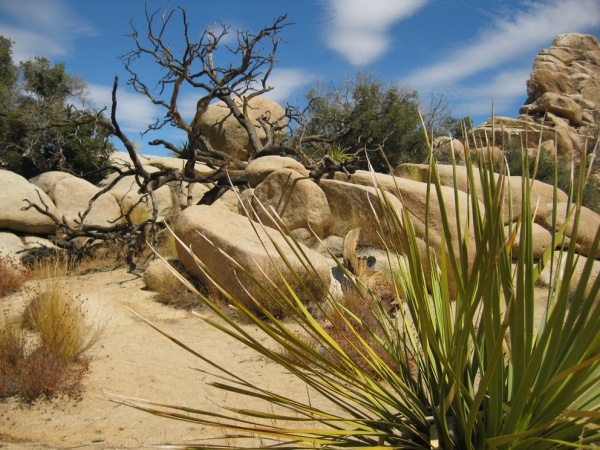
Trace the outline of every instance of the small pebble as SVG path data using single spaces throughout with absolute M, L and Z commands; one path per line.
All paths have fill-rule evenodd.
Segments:
M 97 436 L 92 439 L 92 443 L 96 443 L 103 442 L 105 440 L 104 436 Z

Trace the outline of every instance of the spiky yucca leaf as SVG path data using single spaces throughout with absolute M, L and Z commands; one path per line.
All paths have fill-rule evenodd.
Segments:
M 373 173 L 373 183 L 379 190 L 379 205 L 387 212 L 377 225 L 396 232 L 385 242 L 391 267 L 399 272 L 394 278 L 396 291 L 407 298 L 392 318 L 371 292 L 334 257 L 354 294 L 364 305 L 370 320 L 356 315 L 328 290 L 329 280 L 321 280 L 301 246 L 285 229 L 280 230 L 309 276 L 291 275 L 312 294 L 323 318 L 315 319 L 281 270 L 283 284 L 254 275 L 248 268 L 237 265 L 236 269 L 255 284 L 254 301 L 267 322 L 239 300 L 213 275 L 207 262 L 193 255 L 200 269 L 242 315 L 285 351 L 276 350 L 220 310 L 211 300 L 197 293 L 220 320 L 199 317 L 281 366 L 330 402 L 331 408 L 318 407 L 263 388 L 210 361 L 176 339 L 154 327 L 178 345 L 201 359 L 211 370 L 215 388 L 265 401 L 264 410 L 225 407 L 221 413 L 131 399 L 121 399 L 133 406 L 164 417 L 227 429 L 237 434 L 275 439 L 282 448 L 491 448 L 506 449 L 584 447 L 600 440 L 600 312 L 596 300 L 600 291 L 600 279 L 592 280 L 593 257 L 588 260 L 579 281 L 572 290 L 576 256 L 576 234 L 581 208 L 581 194 L 585 181 L 585 170 L 580 170 L 568 215 L 574 228 L 559 271 L 555 266 L 542 320 L 536 324 L 534 288 L 542 269 L 553 261 L 550 247 L 539 261 L 533 260 L 533 221 L 530 195 L 532 181 L 525 174 L 521 190 L 523 213 L 518 222 L 504 229 L 505 208 L 512 214 L 512 201 L 509 175 L 496 175 L 483 157 L 476 168 L 467 149 L 466 166 L 470 194 L 467 217 L 448 214 L 445 201 L 460 201 L 456 182 L 452 198 L 446 198 L 432 157 L 430 167 L 430 192 L 435 191 L 441 216 L 441 245 L 435 246 L 429 235 L 418 236 L 408 210 L 395 211 L 388 199 L 391 194 L 403 199 L 400 188 L 387 193 Z M 263 306 L 262 296 L 286 305 L 300 334 L 274 316 Z M 288 275 L 298 272 L 273 240 L 277 253 L 272 258 L 273 268 L 284 266 Z M 563 240 L 568 221 L 553 234 L 555 243 Z M 305 284 L 311 280 L 322 288 L 320 299 Z M 600 231 L 589 250 L 592 256 L 600 251 Z M 450 297 L 449 281 L 452 277 L 457 286 L 455 299 Z M 520 245 L 516 260 L 511 255 L 518 235 Z M 226 448 L 215 444 L 199 444 L 194 448 Z M 457 243 L 451 231 L 452 226 L 459 229 Z M 481 203 L 473 193 L 481 186 Z M 427 218 L 433 196 L 428 195 Z M 391 357 L 394 367 L 385 362 Z

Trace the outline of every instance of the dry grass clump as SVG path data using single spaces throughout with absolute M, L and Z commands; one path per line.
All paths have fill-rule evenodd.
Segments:
M 173 230 L 175 225 L 176 217 L 171 217 L 166 225 L 169 227 L 158 232 L 158 236 L 156 250 L 158 254 L 167 259 L 174 259 L 178 258 L 177 248 L 176 243 L 176 239 L 174 233 L 170 230 Z
M 90 358 L 84 355 L 99 339 L 105 326 L 93 326 L 88 323 L 83 301 L 58 281 L 52 281 L 44 291 L 34 294 L 22 317 L 18 318 L 5 311 L 0 316 L 0 398 L 18 395 L 24 402 L 31 402 L 40 397 L 50 398 L 59 394 L 74 396 L 80 394 L 83 375 L 88 371 Z
M 68 361 L 76 361 L 97 342 L 103 330 L 103 326 L 92 326 L 88 322 L 83 299 L 79 296 L 74 295 L 71 288 L 58 281 L 53 281 L 40 293 L 34 296 L 27 307 L 23 316 L 23 323 L 25 327 L 37 333 L 44 345 L 55 353 L 60 354 Z
M 185 286 L 166 268 L 154 277 L 158 278 L 149 286 L 157 295 L 157 299 L 160 303 L 177 308 L 186 309 L 191 309 L 198 306 L 202 303 L 200 297 L 191 291 Z M 190 281 L 193 282 L 185 269 L 178 260 L 168 260 L 167 262 L 184 277 Z M 145 284 L 149 284 L 148 279 Z
M 414 181 L 421 182 L 425 182 L 428 180 L 423 179 L 423 171 L 418 167 L 416 167 L 410 164 L 403 164 L 399 166 L 394 170 L 394 175 L 402 178 Z
M 20 289 L 26 281 L 30 279 L 32 275 L 30 270 L 18 264 L 16 260 L 7 255 L 0 253 L 0 298 L 9 292 Z
M 138 203 L 129 214 L 129 218 L 132 223 L 137 225 L 151 218 L 152 218 L 153 212 L 152 208 L 148 204 L 142 203 Z

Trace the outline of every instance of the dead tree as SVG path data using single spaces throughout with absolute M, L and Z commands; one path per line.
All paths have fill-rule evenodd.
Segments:
M 58 245 L 77 253 L 86 249 L 79 244 L 81 236 L 93 240 L 118 238 L 127 252 L 127 260 L 131 268 L 135 267 L 134 256 L 141 242 L 145 241 L 157 226 L 158 210 L 154 192 L 167 183 L 188 183 L 188 206 L 191 202 L 191 191 L 194 183 L 212 183 L 215 189 L 204 198 L 216 198 L 223 189 L 246 184 L 244 171 L 248 163 L 213 148 L 208 138 L 201 133 L 201 121 L 210 103 L 217 99 L 225 103 L 231 114 L 247 133 L 251 144 L 249 159 L 275 154 L 295 156 L 308 168 L 315 179 L 338 170 L 348 172 L 346 167 L 326 156 L 316 162 L 306 156 L 302 150 L 303 143 L 328 140 L 324 136 L 303 136 L 299 139 L 290 139 L 287 145 L 279 145 L 273 137 L 287 126 L 284 117 L 259 116 L 258 121 L 267 138 L 261 139 L 250 117 L 250 100 L 271 90 L 268 79 L 275 65 L 280 31 L 289 25 L 285 14 L 255 34 L 248 31 L 236 31 L 236 46 L 225 45 L 224 39 L 230 32 L 230 28 L 220 23 L 204 31 L 197 41 L 190 38 L 190 29 L 185 9 L 178 7 L 150 14 L 146 11 L 147 30 L 141 35 L 132 23 L 134 50 L 121 57 L 130 76 L 128 84 L 163 110 L 163 118 L 149 125 L 143 134 L 160 130 L 167 126 L 174 126 L 187 133 L 186 158 L 181 170 L 172 169 L 149 173 L 141 163 L 131 141 L 121 129 L 117 119 L 117 97 L 118 77 L 114 80 L 110 121 L 100 114 L 78 117 L 80 123 L 88 122 L 104 128 L 123 143 L 133 164 L 126 170 L 111 168 L 120 174 L 93 198 L 87 210 L 75 224 L 52 215 L 47 207 L 30 202 L 28 208 L 34 208 L 52 218 L 62 232 L 62 237 L 55 240 Z M 139 192 L 148 198 L 153 210 L 152 216 L 140 224 L 134 224 L 128 219 L 133 207 L 129 208 L 113 226 L 101 227 L 86 225 L 85 218 L 92 208 L 94 200 L 111 189 L 122 177 L 134 175 Z M 162 75 L 154 84 L 142 79 L 135 69 L 135 62 L 141 58 L 150 58 L 160 67 Z M 184 118 L 180 110 L 181 94 L 185 88 L 201 92 L 194 115 L 189 121 Z M 177 52 L 173 49 L 170 34 L 178 17 L 181 22 L 183 48 Z M 162 146 L 180 155 L 183 151 L 168 140 L 156 139 L 149 144 Z M 196 163 L 203 163 L 214 170 L 198 178 L 195 169 Z M 291 121 L 300 120 L 292 108 L 287 108 L 286 114 Z M 225 65 L 218 65 L 215 61 L 223 61 L 223 52 L 233 60 Z
M 183 175 L 183 181 L 194 181 L 195 177 L 193 169 L 196 162 L 201 161 L 214 167 L 217 173 L 243 170 L 246 164 L 212 148 L 210 142 L 201 132 L 201 120 L 211 102 L 218 100 L 224 102 L 233 116 L 248 134 L 252 147 L 249 157 L 256 157 L 259 153 L 269 150 L 274 143 L 274 134 L 286 127 L 282 117 L 260 117 L 259 122 L 267 138 L 262 141 L 250 117 L 250 100 L 271 90 L 267 83 L 276 61 L 275 56 L 280 41 L 279 34 L 287 25 L 285 14 L 255 34 L 245 31 L 236 31 L 237 46 L 230 47 L 222 41 L 231 32 L 229 27 L 219 23 L 203 32 L 197 41 L 190 38 L 190 28 L 185 10 L 179 6 L 171 10 L 164 10 L 160 16 L 157 11 L 151 14 L 146 11 L 147 28 L 142 38 L 133 24 L 131 36 L 135 43 L 135 49 L 123 56 L 122 60 L 131 76 L 128 82 L 135 90 L 149 98 L 152 103 L 163 108 L 164 117 L 149 126 L 146 132 L 159 130 L 168 125 L 176 127 L 186 132 L 188 153 Z M 135 61 L 141 58 L 151 58 L 161 68 L 163 75 L 152 88 L 134 69 Z M 187 122 L 181 113 L 179 105 L 181 92 L 185 88 L 192 88 L 203 93 L 197 101 L 195 115 Z M 174 26 L 179 25 L 182 31 L 183 48 L 176 52 L 171 47 L 172 43 L 166 37 Z M 159 138 L 150 142 L 151 145 L 161 145 L 176 153 L 180 153 L 174 144 Z M 232 61 L 225 65 L 219 65 L 215 62 L 224 58 L 218 52 L 229 54 Z M 173 24 L 179 18 L 181 23 Z

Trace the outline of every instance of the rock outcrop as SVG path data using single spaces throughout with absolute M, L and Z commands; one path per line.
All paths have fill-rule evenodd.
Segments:
M 67 177 L 56 182 L 52 195 L 59 213 L 60 218 L 64 217 L 71 222 L 80 222 L 80 215 L 83 215 L 90 205 L 90 200 L 101 190 L 87 181 L 76 177 Z M 121 215 L 121 210 L 114 196 L 109 193 L 104 193 L 95 200 L 89 213 L 84 220 L 84 224 L 102 226 L 111 226 Z
M 315 181 L 302 175 L 293 169 L 283 168 L 272 173 L 261 183 L 255 188 L 252 204 L 259 218 L 267 225 L 271 224 L 275 213 L 290 230 L 301 228 L 320 228 L 331 214 L 327 196 Z
M 537 56 L 527 86 L 528 98 L 520 110 L 519 119 L 497 117 L 474 129 L 477 147 L 484 148 L 486 142 L 491 142 L 493 133 L 496 143 L 507 143 L 516 140 L 526 148 L 536 148 L 540 140 L 545 142 L 546 149 L 555 152 L 559 155 L 565 155 L 582 150 L 587 137 L 597 137 L 600 109 L 600 44 L 597 37 L 590 35 L 571 33 L 556 36 L 551 48 L 541 50 Z

